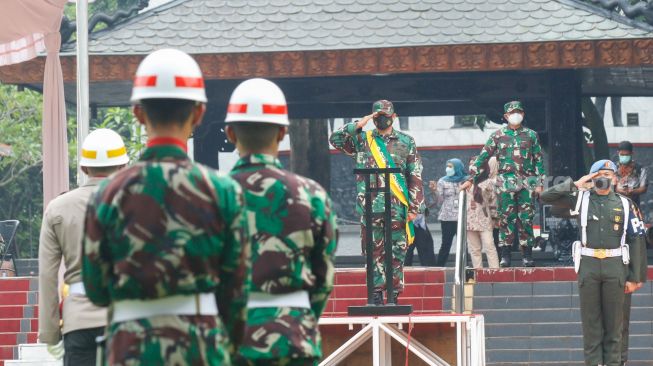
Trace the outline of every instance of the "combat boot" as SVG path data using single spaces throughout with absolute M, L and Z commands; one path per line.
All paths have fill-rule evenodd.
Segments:
M 522 263 L 524 267 L 533 267 L 535 266 L 534 262 L 532 258 L 532 247 L 528 246 L 520 246 L 520 250 L 522 255 Z
M 510 267 L 511 263 L 511 247 L 509 246 L 503 246 L 501 247 L 500 248 L 501 254 L 500 267 L 503 268 Z
M 392 298 L 388 298 L 388 304 L 391 303 L 395 305 L 398 305 L 398 298 L 399 294 L 398 292 L 394 292 Z
M 375 291 L 373 295 L 373 304 L 377 306 L 383 305 L 383 292 L 381 291 Z

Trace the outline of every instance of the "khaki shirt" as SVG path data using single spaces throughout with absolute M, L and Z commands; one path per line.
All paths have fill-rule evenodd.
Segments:
M 71 295 L 65 298 L 63 308 L 63 330 L 60 327 L 58 272 L 62 258 L 66 269 L 63 277 L 66 284 L 81 282 L 81 240 L 83 232 L 85 212 L 88 200 L 102 178 L 91 178 L 88 183 L 56 198 L 50 202 L 44 213 L 40 236 L 39 261 L 39 338 L 41 342 L 52 344 L 58 343 L 62 335 L 75 330 L 86 329 L 107 326 L 107 310 L 92 304 L 85 295 Z

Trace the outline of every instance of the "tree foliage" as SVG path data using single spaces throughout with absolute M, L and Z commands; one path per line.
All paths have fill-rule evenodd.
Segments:
M 43 209 L 42 140 L 42 93 L 30 90 L 20 91 L 15 85 L 0 85 L 0 143 L 11 146 L 11 155 L 0 158 L 0 220 L 16 219 L 21 222 L 16 237 L 21 257 L 36 257 L 38 253 L 38 242 Z M 105 108 L 98 111 L 98 118 L 91 122 L 91 130 L 98 128 L 109 128 L 119 133 L 124 139 L 132 161 L 136 160 L 144 146 L 145 134 L 136 122 L 129 108 Z M 68 109 L 68 141 L 69 145 L 70 183 L 71 189 L 76 187 L 77 158 L 76 123 L 74 105 Z

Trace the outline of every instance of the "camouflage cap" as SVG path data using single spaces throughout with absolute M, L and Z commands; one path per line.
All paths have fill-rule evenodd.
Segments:
M 390 101 L 386 100 L 380 100 L 375 102 L 374 101 L 372 112 L 375 113 L 379 112 L 388 115 L 392 115 L 394 112 L 393 104 Z
M 509 113 L 513 111 L 513 110 L 517 110 L 524 111 L 524 109 L 522 103 L 519 101 L 510 101 L 504 105 L 504 113 Z

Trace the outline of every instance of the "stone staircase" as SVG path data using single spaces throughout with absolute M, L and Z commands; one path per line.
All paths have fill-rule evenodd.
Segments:
M 37 322 L 38 314 L 38 293 L 37 295 L 38 284 L 36 278 L 20 277 L 14 278 L 2 278 L 0 281 L 0 366 L 8 365 L 7 360 L 19 359 L 19 353 L 18 344 L 36 343 L 38 328 Z
M 486 325 L 486 360 L 488 366 L 583 365 L 582 333 L 576 277 L 573 268 L 546 268 L 524 269 L 485 270 L 477 271 L 473 296 L 474 312 L 485 315 Z M 653 366 L 653 295 L 651 283 L 648 283 L 633 296 L 630 333 L 629 366 Z M 445 286 L 445 297 L 450 295 L 450 286 Z M 653 268 L 649 268 L 649 281 L 653 278 Z

